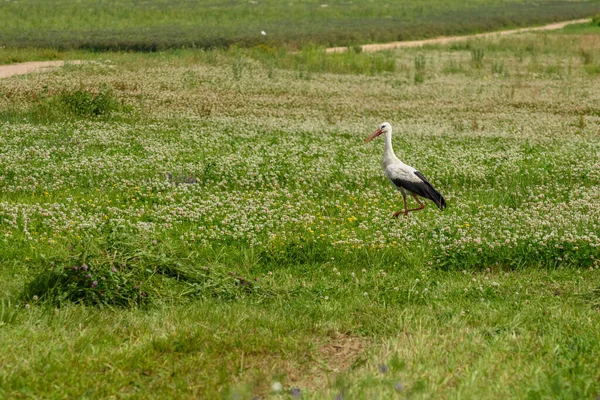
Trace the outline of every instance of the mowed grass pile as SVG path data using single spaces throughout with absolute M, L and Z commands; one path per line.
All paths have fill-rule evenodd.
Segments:
M 406 0 L 344 1 L 327 2 L 308 0 L 289 2 L 270 0 L 236 2 L 212 1 L 181 1 L 153 0 L 142 2 L 107 0 L 85 0 L 74 2 L 66 0 L 24 0 L 20 1 L 5 1 L 0 4 L 0 44 L 11 46 L 55 48 L 59 49 L 134 50 L 152 51 L 177 47 L 211 48 L 228 46 L 234 44 L 248 46 L 259 44 L 284 45 L 296 49 L 310 43 L 326 45 L 346 45 L 369 42 L 403 40 L 444 35 L 477 32 L 585 17 L 600 13 L 600 4 L 597 0 L 587 1 L 544 0 L 539 2 L 516 0 L 493 1 L 483 0 L 453 1 L 433 0 L 425 4 Z
M 394 60 L 393 68 L 376 68 L 377 58 L 354 52 L 362 70 L 335 62 L 337 56 L 307 55 L 337 69 L 302 68 L 289 54 L 267 49 L 88 55 L 95 61 L 47 73 L 6 79 L 0 90 L 0 294 L 0 397 L 65 397 L 214 398 L 291 397 L 299 393 L 305 398 L 593 398 L 599 394 L 600 300 L 600 123 L 599 36 L 560 33 L 466 42 L 449 47 L 405 50 L 376 56 Z M 362 141 L 382 121 L 393 123 L 397 156 L 418 168 L 444 194 L 449 208 L 443 213 L 431 206 L 404 219 L 391 219 L 402 201 L 379 170 L 383 144 L 380 140 L 365 146 Z M 282 382 L 282 393 L 272 393 L 272 382 Z

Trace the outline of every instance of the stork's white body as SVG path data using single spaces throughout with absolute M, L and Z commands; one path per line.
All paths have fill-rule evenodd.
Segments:
M 392 141 L 391 126 L 389 133 L 385 134 L 384 154 L 382 160 L 382 167 L 385 175 L 396 188 L 404 194 L 412 194 L 413 192 L 394 183 L 394 180 L 401 180 L 412 181 L 416 183 L 420 182 L 420 180 L 415 174 L 416 170 L 415 168 L 404 163 L 395 155 L 392 145 Z

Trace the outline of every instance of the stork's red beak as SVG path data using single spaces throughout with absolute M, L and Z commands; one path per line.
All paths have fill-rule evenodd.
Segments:
M 377 129 L 374 133 L 369 136 L 365 141 L 366 144 L 376 137 L 382 134 L 382 130 L 381 129 Z

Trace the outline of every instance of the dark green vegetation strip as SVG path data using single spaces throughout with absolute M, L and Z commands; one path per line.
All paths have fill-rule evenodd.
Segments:
M 0 4 L 0 45 L 68 49 L 117 50 L 133 50 L 152 51 L 176 47 L 221 47 L 233 44 L 254 45 L 262 43 L 300 47 L 307 43 L 337 45 L 404 40 L 444 35 L 487 31 L 509 27 L 525 26 L 584 17 L 600 12 L 600 1 L 542 1 L 538 2 L 512 1 L 430 1 L 426 4 L 406 0 L 341 2 L 309 1 L 283 2 L 275 0 L 234 2 L 213 1 L 205 2 L 152 0 L 143 2 L 109 0 L 57 1 L 25 0 L 20 2 L 6 1 Z

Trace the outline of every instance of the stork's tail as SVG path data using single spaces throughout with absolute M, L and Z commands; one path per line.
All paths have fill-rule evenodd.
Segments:
M 446 207 L 446 203 L 445 200 L 441 194 L 427 182 L 427 185 L 425 191 L 426 196 L 423 196 L 434 202 L 441 211 L 444 211 Z
M 423 193 L 421 195 L 433 201 L 437 205 L 440 210 L 445 210 L 446 206 L 446 202 L 442 195 L 435 189 L 419 171 L 415 171 L 415 175 L 417 175 L 423 182 Z
M 441 211 L 444 211 L 446 208 L 446 204 L 445 200 L 441 194 L 434 189 L 435 195 L 432 199 L 432 200 L 438 207 Z

